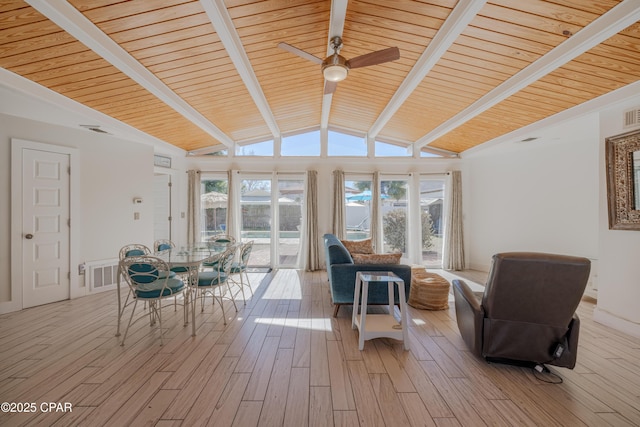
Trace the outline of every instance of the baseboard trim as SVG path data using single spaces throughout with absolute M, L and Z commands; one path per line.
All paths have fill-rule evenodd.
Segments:
M 17 311 L 22 310 L 22 307 L 20 302 L 13 300 L 12 301 L 0 302 L 0 314 L 5 314 Z
M 593 320 L 599 323 L 640 339 L 640 324 L 624 319 L 618 317 L 608 312 L 596 307 L 593 314 Z

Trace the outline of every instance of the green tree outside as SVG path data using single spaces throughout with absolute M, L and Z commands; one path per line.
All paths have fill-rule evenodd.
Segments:
M 383 228 L 385 243 L 392 248 L 390 249 L 406 253 L 406 238 L 407 232 L 406 211 L 402 209 L 396 209 L 389 212 L 383 216 Z M 422 239 L 422 249 L 430 249 L 433 245 L 433 223 L 429 212 L 423 211 L 421 217 Z

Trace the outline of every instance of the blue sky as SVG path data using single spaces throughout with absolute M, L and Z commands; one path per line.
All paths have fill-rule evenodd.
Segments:
M 281 156 L 320 156 L 320 131 L 316 130 L 311 132 L 285 137 L 282 139 Z M 337 132 L 328 131 L 328 156 L 334 156 L 365 157 L 367 153 L 365 138 Z M 242 152 L 246 155 L 265 156 L 273 156 L 273 141 L 266 141 L 241 147 Z M 383 157 L 389 156 L 394 157 L 408 156 L 405 148 L 378 141 L 376 141 L 375 148 L 376 156 Z

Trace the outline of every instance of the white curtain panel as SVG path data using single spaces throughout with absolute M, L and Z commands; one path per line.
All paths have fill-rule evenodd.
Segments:
M 200 210 L 201 202 L 200 189 L 201 185 L 200 178 L 200 172 L 197 170 L 187 170 L 188 178 L 187 223 L 187 244 L 192 245 L 200 240 Z
M 227 189 L 227 203 L 226 226 L 226 234 L 235 237 L 239 242 L 238 236 L 236 236 L 235 217 L 236 214 L 235 203 L 236 194 L 234 190 L 233 192 L 235 179 L 234 178 L 234 171 L 230 170 L 227 173 L 228 182 Z
M 380 176 L 377 170 L 373 175 L 372 189 L 371 193 L 372 195 L 370 203 L 371 203 L 371 213 L 370 230 L 372 241 L 372 245 L 375 253 L 382 253 L 383 246 L 382 242 L 380 222 L 380 202 L 381 198 L 380 193 Z
M 345 192 L 345 183 L 344 172 L 341 170 L 334 170 L 333 175 L 334 187 L 333 210 L 332 214 L 333 219 L 332 223 L 333 229 L 333 234 L 335 234 L 338 239 L 345 239 L 346 235 L 346 221 Z
M 311 170 L 307 172 L 306 192 L 305 199 L 306 211 L 305 226 L 304 230 L 306 238 L 306 258 L 305 263 L 307 271 L 315 271 L 320 269 L 320 253 L 318 223 L 318 204 L 317 171 Z
M 463 237 L 462 202 L 462 184 L 460 171 L 452 171 L 449 175 L 447 188 L 450 189 L 449 193 L 445 235 L 443 262 L 443 268 L 447 270 L 454 270 L 459 271 L 465 268 L 464 242 Z

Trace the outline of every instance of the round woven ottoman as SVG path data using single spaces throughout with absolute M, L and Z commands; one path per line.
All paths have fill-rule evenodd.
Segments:
M 412 267 L 412 275 L 409 299 L 408 304 L 414 308 L 432 310 L 444 310 L 449 308 L 448 300 L 450 285 L 448 281 L 438 274 L 427 272 L 424 267 Z

